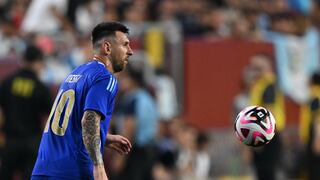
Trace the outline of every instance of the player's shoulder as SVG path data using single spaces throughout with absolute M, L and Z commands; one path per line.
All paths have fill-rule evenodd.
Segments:
M 90 79 L 95 80 L 106 79 L 111 78 L 109 77 L 113 75 L 106 69 L 104 64 L 100 62 L 96 61 L 92 60 L 94 61 L 90 61 L 78 67 L 75 71 L 75 72 L 80 73 L 84 75 L 89 76 Z
M 105 86 L 106 90 L 112 92 L 116 92 L 118 87 L 118 83 L 116 77 L 111 73 L 107 70 L 104 64 L 97 61 L 90 61 L 86 63 L 82 65 L 81 65 L 72 72 L 67 79 L 73 80 L 70 82 L 75 82 L 79 79 L 85 80 L 89 85 L 90 86 L 95 84 L 99 84 L 103 86 Z
M 117 89 L 118 83 L 116 78 L 111 74 L 108 76 L 107 83 L 107 85 L 106 90 L 112 93 L 116 91 L 117 91 Z

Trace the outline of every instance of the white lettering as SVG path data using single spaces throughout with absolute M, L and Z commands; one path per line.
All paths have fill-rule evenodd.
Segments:
M 66 79 L 65 81 L 69 83 L 75 83 L 80 79 L 82 75 L 69 75 Z

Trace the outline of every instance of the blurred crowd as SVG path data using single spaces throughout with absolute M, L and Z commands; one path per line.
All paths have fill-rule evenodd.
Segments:
M 34 42 L 44 50 L 46 61 L 46 69 L 42 75 L 42 79 L 48 84 L 59 84 L 68 72 L 91 57 L 89 38 L 92 27 L 100 21 L 121 21 L 129 27 L 134 49 L 142 50 L 144 61 L 148 61 L 154 70 L 163 70 L 173 76 L 176 82 L 182 78 L 175 71 L 181 72 L 182 54 L 182 43 L 184 38 L 201 37 L 214 40 L 223 39 L 234 39 L 256 41 L 266 41 L 274 43 L 277 50 L 276 57 L 283 59 L 277 63 L 280 85 L 283 90 L 297 102 L 304 102 L 307 96 L 305 92 L 306 88 L 307 77 L 315 71 L 318 58 L 318 39 L 319 17 L 320 13 L 318 1 L 308 0 L 219 0 L 212 1 L 208 0 L 193 1 L 189 0 L 104 0 L 60 0 L 56 1 L 42 0 L 2 0 L 0 4 L 0 21 L 1 25 L 0 34 L 1 43 L 0 48 L 0 59 L 6 59 L 19 56 L 25 47 L 26 42 Z M 294 90 L 293 85 L 302 86 Z
M 181 83 L 183 79 L 183 45 L 184 39 L 193 38 L 202 38 L 212 41 L 224 39 L 233 39 L 241 41 L 266 42 L 273 43 L 275 50 L 274 56 L 276 80 L 279 91 L 297 103 L 302 105 L 308 103 L 312 94 L 309 83 L 313 74 L 319 71 L 319 55 L 320 1 L 315 0 L 131 0 L 0 0 L 0 63 L 12 61 L 19 64 L 28 43 L 34 44 L 44 52 L 44 68 L 40 74 L 41 80 L 51 87 L 59 85 L 72 69 L 92 58 L 90 39 L 90 32 L 95 25 L 102 21 L 121 21 L 129 27 L 132 47 L 136 50 L 127 71 L 119 75 L 120 90 L 119 101 L 117 105 L 111 130 L 126 135 L 134 144 L 133 154 L 126 158 L 115 155 L 111 155 L 108 151 L 105 158 L 112 179 L 125 179 L 129 176 L 138 179 L 152 177 L 159 180 L 180 179 L 192 179 L 203 180 L 216 177 L 217 171 L 212 171 L 214 165 L 217 170 L 218 163 L 214 161 L 210 152 L 211 136 L 206 132 L 201 131 L 184 121 L 181 115 L 183 87 Z M 244 91 L 235 99 L 236 113 L 245 106 L 250 105 L 248 93 L 253 71 L 251 65 L 244 69 Z M 240 148 L 242 163 L 238 164 L 235 171 L 243 171 L 235 175 L 252 175 L 247 151 Z M 274 111 L 280 109 L 269 106 Z M 267 98 L 265 104 L 272 102 Z M 219 156 L 214 159 L 219 160 Z

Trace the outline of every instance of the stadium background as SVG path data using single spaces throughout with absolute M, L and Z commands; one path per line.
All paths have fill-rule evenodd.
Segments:
M 101 21 L 120 21 L 126 24 L 130 29 L 131 46 L 136 52 L 131 62 L 143 64 L 146 80 L 152 89 L 154 96 L 158 103 L 161 114 L 159 122 L 171 121 L 177 117 L 199 132 L 206 133 L 210 139 L 207 151 L 210 156 L 209 179 L 232 177 L 238 179 L 250 179 L 254 177 L 251 164 L 246 154 L 242 154 L 244 147 L 234 139 L 232 123 L 234 116 L 232 110 L 235 96 L 241 91 L 241 83 L 244 69 L 252 56 L 258 53 L 265 53 L 272 56 L 275 70 L 279 77 L 280 86 L 286 95 L 285 105 L 286 113 L 286 127 L 284 135 L 285 146 L 278 177 L 287 178 L 298 178 L 300 174 L 289 174 L 294 170 L 300 170 L 304 167 L 296 168 L 299 164 L 295 161 L 303 150 L 303 145 L 299 139 L 299 128 L 300 108 L 307 98 L 299 94 L 308 94 L 303 86 L 303 82 L 292 81 L 289 88 L 297 90 L 293 93 L 289 92 L 286 81 L 291 81 L 290 76 L 284 76 L 288 67 L 280 66 L 281 62 L 290 62 L 288 66 L 298 66 L 301 77 L 310 78 L 311 74 L 318 70 L 319 60 L 317 52 L 320 48 L 318 40 L 319 33 L 320 7 L 317 1 L 307 0 L 164 0 L 58 0 L 54 1 L 46 0 L 1 0 L 0 5 L 0 80 L 4 78 L 18 68 L 26 41 L 31 39 L 46 53 L 46 69 L 43 73 L 42 78 L 52 89 L 52 96 L 56 94 L 57 88 L 67 73 L 90 57 L 90 31 L 95 24 Z M 279 40 L 283 37 L 289 37 L 283 41 L 287 50 L 278 53 Z M 278 33 L 280 37 L 271 37 L 267 35 L 270 31 Z M 162 85 L 159 78 L 167 78 Z M 311 63 L 316 64 L 313 68 L 307 67 Z

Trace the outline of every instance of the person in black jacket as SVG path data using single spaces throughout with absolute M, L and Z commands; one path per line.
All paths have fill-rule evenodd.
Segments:
M 5 179 L 9 180 L 14 178 L 15 174 L 20 174 L 22 179 L 30 179 L 33 166 L 36 159 L 37 152 L 43 129 L 43 119 L 49 114 L 51 106 L 51 96 L 49 88 L 41 82 L 38 76 L 43 68 L 43 54 L 40 48 L 33 45 L 28 45 L 25 50 L 22 63 L 22 68 L 4 80 L 0 87 L 0 107 L 2 111 L 2 115 L 3 123 L 1 123 L 0 132 L 4 140 L 3 153 L 1 158 L 0 173 L 0 179 Z

